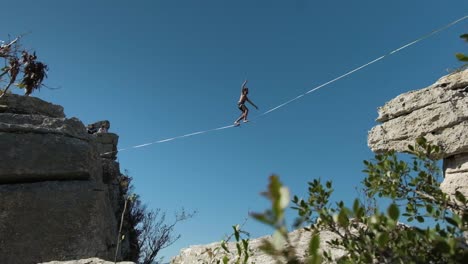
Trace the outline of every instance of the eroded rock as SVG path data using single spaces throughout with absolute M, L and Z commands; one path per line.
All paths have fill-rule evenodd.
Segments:
M 406 152 L 409 145 L 413 145 L 418 137 L 424 136 L 431 144 L 440 146 L 441 154 L 438 158 L 444 158 L 444 180 L 441 185 L 441 189 L 445 192 L 452 195 L 458 190 L 468 197 L 468 74 L 468 70 L 464 70 L 443 77 L 427 88 L 402 94 L 388 102 L 378 110 L 379 114 L 377 121 L 383 122 L 370 130 L 368 137 L 368 144 L 372 151 L 379 153 L 391 150 L 399 152 Z
M 62 107 L 45 102 L 37 98 L 9 94 L 0 99 L 0 150 L 1 154 L 0 171 L 0 263 L 24 264 L 96 257 L 103 259 L 113 259 L 115 253 L 121 196 L 117 179 L 120 175 L 118 163 L 100 156 L 102 148 L 116 150 L 118 136 L 114 134 L 101 136 L 89 135 L 81 121 L 75 118 L 66 118 Z M 69 263 L 102 263 L 85 261 Z M 103 162 L 106 171 L 104 176 L 103 169 Z
M 0 112 L 9 113 L 23 114 L 40 115 L 52 117 L 57 118 L 65 118 L 64 110 L 62 106 L 56 105 L 50 103 L 34 97 L 28 97 L 26 100 L 24 96 L 13 94 L 9 94 L 0 98 Z

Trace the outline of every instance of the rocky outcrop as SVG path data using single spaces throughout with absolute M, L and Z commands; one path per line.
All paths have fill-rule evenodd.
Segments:
M 117 135 L 113 133 L 96 133 L 95 135 L 97 143 L 98 151 L 100 154 L 101 152 L 101 157 L 114 160 L 116 159 L 117 151 L 117 149 L 118 135 Z
M 175 264 L 211 263 L 213 263 L 212 260 L 218 259 L 221 260 L 225 253 L 224 250 L 213 250 L 216 248 L 220 248 L 220 242 L 203 245 L 192 246 L 181 250 L 178 256 L 173 258 L 170 263 Z M 249 246 L 252 250 L 251 254 L 249 258 L 249 263 L 259 263 L 263 264 L 276 263 L 274 259 L 259 249 L 262 242 L 265 239 L 272 240 L 271 235 L 250 240 Z M 289 237 L 292 243 L 298 251 L 299 258 L 300 256 L 303 261 L 307 255 L 306 254 L 311 236 L 311 232 L 299 229 L 289 233 Z M 337 238 L 339 236 L 329 231 L 322 231 L 320 234 L 320 249 L 326 251 L 331 249 L 327 242 Z M 235 244 L 234 242 L 228 243 L 228 248 L 231 253 L 227 255 L 232 259 L 236 259 L 237 250 Z M 330 252 L 335 260 L 344 255 L 344 251 L 339 249 L 334 249 Z M 209 253 L 215 253 L 212 255 Z
M 45 102 L 37 98 L 10 94 L 0 99 L 0 147 L 1 153 L 0 172 L 0 263 L 7 264 L 36 263 L 40 262 L 98 257 L 104 259 L 113 259 L 116 245 L 118 221 L 116 215 L 119 210 L 119 187 L 116 179 L 120 174 L 118 164 L 114 161 L 116 152 L 107 158 L 100 156 L 102 149 L 116 149 L 118 136 L 114 134 L 98 136 L 88 134 L 84 125 L 77 118 L 66 118 L 62 107 Z
M 27 100 L 21 100 L 17 95 L 11 94 L 6 95 L 8 96 L 3 96 L 0 100 L 0 113 L 10 113 L 30 115 L 38 115 L 51 117 L 56 118 L 65 118 L 64 110 L 62 106 L 52 104 L 44 101 L 38 98 L 32 97 L 28 97 Z
M 95 258 L 88 258 L 90 259 L 85 259 L 66 261 L 55 261 L 39 263 L 40 264 L 136 264 L 133 262 L 125 262 L 127 261 L 121 262 L 116 262 L 106 261 L 101 259 Z
M 381 124 L 374 127 L 369 133 L 368 144 L 372 151 L 381 152 L 392 150 L 399 152 L 404 152 L 408 150 L 408 145 L 414 144 L 416 138 L 423 136 L 432 144 L 440 146 L 442 152 L 440 158 L 444 158 L 444 180 L 440 187 L 446 192 L 453 195 L 457 189 L 468 197 L 468 77 L 468 69 L 442 77 L 429 87 L 399 95 L 378 109 L 379 115 L 377 119 Z

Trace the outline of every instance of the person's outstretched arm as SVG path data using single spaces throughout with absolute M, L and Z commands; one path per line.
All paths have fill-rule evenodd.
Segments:
M 258 108 L 251 100 L 247 98 L 246 101 L 247 101 L 258 110 Z
M 246 79 L 243 83 L 241 87 L 241 93 L 242 91 L 245 87 L 246 83 L 247 85 L 248 80 Z

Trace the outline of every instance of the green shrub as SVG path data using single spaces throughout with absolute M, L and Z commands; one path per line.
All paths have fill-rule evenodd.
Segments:
M 468 204 L 463 194 L 458 191 L 452 198 L 440 190 L 440 171 L 434 158 L 440 156 L 439 147 L 430 144 L 423 138 L 419 138 L 414 146 L 409 146 L 409 152 L 412 157 L 412 162 L 403 161 L 393 152 L 376 155 L 374 161 L 364 161 L 366 177 L 363 181 L 365 198 L 369 201 L 377 197 L 390 200 L 390 204 L 384 211 L 357 198 L 349 209 L 342 200 L 332 205 L 330 198 L 333 193 L 332 182 L 328 180 L 324 185 L 319 178 L 308 183 L 308 197 L 304 199 L 294 196 L 292 200 L 292 208 L 298 215 L 294 226 L 304 228 L 311 236 L 305 259 L 299 255 L 300 251 L 290 240 L 285 219 L 285 211 L 289 205 L 289 192 L 276 175 L 271 176 L 267 191 L 263 194 L 271 201 L 271 207 L 262 213 L 253 213 L 251 217 L 274 228 L 273 240 L 262 240 L 261 250 L 275 259 L 279 263 L 304 263 L 315 264 L 324 262 L 355 263 L 468 263 L 468 247 L 465 236 L 468 230 Z M 330 231 L 340 238 L 326 242 L 334 249 L 344 250 L 344 255 L 334 260 L 330 252 L 319 248 L 320 232 L 325 230 Z M 417 223 L 416 227 L 399 222 L 403 220 L 409 223 Z

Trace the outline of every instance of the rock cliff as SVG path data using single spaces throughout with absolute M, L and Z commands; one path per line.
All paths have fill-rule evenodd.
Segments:
M 368 144 L 372 151 L 377 152 L 392 150 L 405 153 L 409 144 L 414 144 L 416 137 L 424 136 L 430 142 L 441 147 L 444 166 L 444 179 L 441 185 L 442 189 L 449 194 L 454 194 L 457 189 L 468 197 L 468 69 L 442 77 L 432 85 L 426 88 L 401 94 L 378 109 L 379 115 L 377 119 L 382 124 L 375 126 L 368 134 Z
M 103 157 L 99 154 L 104 150 L 116 151 L 118 136 L 112 133 L 96 135 L 88 134 L 82 122 L 75 118 L 66 118 L 62 107 L 48 103 L 37 98 L 10 94 L 0 99 L 0 151 L 1 155 L 0 172 L 0 263 L 5 264 L 35 263 L 56 260 L 65 260 L 95 257 L 106 259 L 113 259 L 116 245 L 117 231 L 117 216 L 119 212 L 119 188 L 116 178 L 121 174 L 118 165 L 114 160 L 116 152 Z

